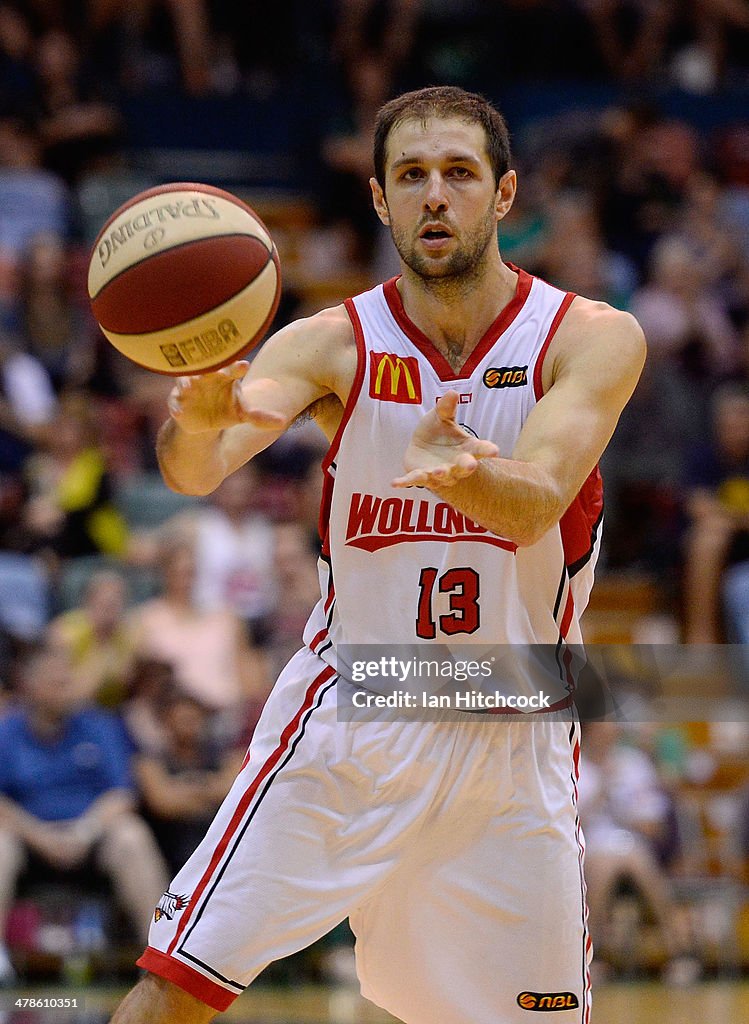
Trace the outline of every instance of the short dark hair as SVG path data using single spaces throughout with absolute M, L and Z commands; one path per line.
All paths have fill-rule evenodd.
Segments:
M 424 122 L 431 117 L 460 119 L 466 122 L 479 124 L 484 129 L 488 154 L 497 187 L 501 178 L 510 168 L 510 142 L 508 129 L 502 114 L 482 95 L 451 86 L 434 86 L 402 94 L 382 106 L 376 117 L 374 135 L 374 167 L 376 180 L 384 187 L 387 139 L 392 130 L 403 121 L 414 119 Z

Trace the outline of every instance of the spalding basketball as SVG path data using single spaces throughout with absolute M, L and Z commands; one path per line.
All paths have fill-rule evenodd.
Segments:
M 94 315 L 108 341 L 133 362 L 152 371 L 172 375 L 186 375 L 212 371 L 239 358 L 261 341 L 275 314 L 280 296 L 281 285 L 278 255 L 266 227 L 250 207 L 226 191 L 205 184 L 173 183 L 143 191 L 119 208 L 105 224 L 95 241 L 89 265 L 88 288 Z

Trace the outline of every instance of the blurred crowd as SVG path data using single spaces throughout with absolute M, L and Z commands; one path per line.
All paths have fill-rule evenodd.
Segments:
M 4 930 L 22 946 L 25 920 L 13 898 L 28 876 L 102 874 L 128 913 L 132 934 L 142 939 L 153 902 L 196 843 L 231 782 L 277 672 L 297 646 L 318 587 L 316 564 L 322 437 L 303 424 L 208 498 L 194 501 L 169 493 L 158 478 L 153 447 L 170 382 L 130 366 L 106 344 L 90 315 L 85 284 L 88 244 L 115 205 L 154 181 L 128 162 L 128 97 L 164 89 L 185 97 L 272 97 L 291 80 L 326 89 L 337 101 L 314 115 L 309 165 L 309 223 L 278 241 L 288 285 L 276 324 L 319 307 L 351 270 L 364 286 L 396 271 L 392 250 L 369 201 L 371 133 L 376 108 L 397 90 L 441 81 L 477 88 L 501 99 L 509 85 L 583 81 L 618 86 L 617 102 L 525 121 L 513 138 L 521 191 L 499 234 L 502 255 L 555 284 L 633 311 L 650 341 L 649 365 L 603 461 L 608 511 L 602 572 L 644 574 L 656 582 L 669 625 L 664 637 L 692 642 L 749 641 L 749 117 L 706 130 L 659 108 L 655 87 L 671 86 L 694 98 L 749 88 L 749 5 L 743 0 L 448 0 L 349 0 L 273 5 L 225 0 L 0 0 L 0 983 L 13 975 L 1 942 Z M 581 792 L 595 930 L 614 963 L 626 964 L 632 911 L 654 925 L 674 979 L 689 977 L 704 934 L 674 911 L 682 891 L 713 906 L 714 945 L 725 952 L 749 855 L 749 801 L 742 794 L 749 748 L 746 734 L 734 739 L 728 801 L 695 811 L 687 795 L 719 771 L 689 729 L 627 733 L 591 726 L 587 774 Z M 137 863 L 137 892 L 121 865 Z

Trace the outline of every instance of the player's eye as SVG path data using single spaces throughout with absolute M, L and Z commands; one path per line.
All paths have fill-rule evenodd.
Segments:
M 424 175 L 420 168 L 414 167 L 409 168 L 403 173 L 402 178 L 407 181 L 413 181 L 418 179 Z
M 453 167 L 449 172 L 452 177 L 463 178 L 467 178 L 471 176 L 471 173 L 469 169 L 465 167 Z

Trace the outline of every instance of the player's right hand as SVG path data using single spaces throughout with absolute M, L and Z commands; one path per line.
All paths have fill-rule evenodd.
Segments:
M 191 376 L 179 377 L 168 398 L 168 408 L 171 416 L 185 433 L 193 434 L 223 430 L 242 423 L 248 423 L 260 429 L 277 430 L 286 426 L 285 417 L 278 412 L 249 403 L 247 389 L 241 386 L 250 364 L 242 359 L 217 371 Z

